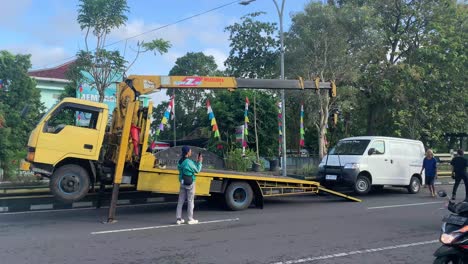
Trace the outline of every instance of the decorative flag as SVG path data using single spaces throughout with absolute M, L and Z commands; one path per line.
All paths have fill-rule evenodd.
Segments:
M 174 101 L 174 97 L 172 97 L 165 112 L 161 121 L 154 135 L 153 136 L 151 146 L 155 146 L 156 137 L 159 136 L 161 131 L 164 131 L 164 126 L 167 125 L 169 119 L 171 119 L 171 113 L 175 113 L 173 111 Z M 172 115 L 172 119 L 174 116 L 175 115 Z
M 304 147 L 304 136 L 305 134 L 303 121 L 304 113 L 304 108 L 303 104 L 301 104 L 300 121 L 300 141 L 299 143 L 300 147 Z
M 243 155 L 245 155 L 245 150 L 248 145 L 247 145 L 248 127 L 249 120 L 248 116 L 249 100 L 247 96 L 245 100 L 244 118 L 244 124 L 243 128 L 244 128 L 243 138 L 242 145 L 243 151 Z
M 79 86 L 79 98 L 81 99 L 83 96 L 83 88 L 81 83 Z
M 214 132 L 214 137 L 220 139 L 220 134 L 216 120 L 215 116 L 211 107 L 210 101 L 208 100 L 207 99 L 206 104 L 208 117 L 211 122 L 210 123 L 212 127 L 212 132 Z
M 277 103 L 278 109 L 278 128 L 279 132 L 278 143 L 279 143 L 278 148 L 278 152 L 281 157 L 281 146 L 283 137 L 282 130 L 282 107 L 281 102 L 279 102 Z
M 171 108 L 171 115 L 172 113 L 171 119 L 172 121 L 175 117 L 175 94 L 173 94 L 171 98 L 170 104 Z

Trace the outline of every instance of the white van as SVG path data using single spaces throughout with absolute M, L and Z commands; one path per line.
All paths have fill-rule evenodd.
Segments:
M 335 147 L 331 149 L 328 155 L 324 157 L 319 166 L 318 180 L 322 185 L 330 187 L 340 185 L 351 186 L 357 194 L 365 194 L 369 192 L 371 188 L 380 189 L 385 185 L 399 186 L 407 188 L 410 193 L 418 193 L 425 178 L 420 173 L 425 152 L 423 143 L 419 141 L 399 138 L 371 136 L 359 137 L 346 138 L 339 141 Z

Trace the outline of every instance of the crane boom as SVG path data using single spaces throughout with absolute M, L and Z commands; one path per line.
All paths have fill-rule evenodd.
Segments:
M 285 89 L 290 90 L 299 89 L 333 89 L 331 82 L 321 82 L 317 80 L 311 81 L 304 81 L 300 78 L 297 80 L 261 79 L 248 79 L 229 77 L 194 76 L 166 76 L 130 75 L 125 81 L 120 84 L 121 88 L 129 87 L 137 93 L 137 95 L 153 93 L 165 88 L 188 89 L 226 89 L 230 90 L 241 89 Z

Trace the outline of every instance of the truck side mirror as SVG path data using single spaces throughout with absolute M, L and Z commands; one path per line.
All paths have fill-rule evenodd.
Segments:
M 375 151 L 376 153 L 375 148 L 371 148 L 368 150 L 368 154 L 369 156 L 375 153 Z

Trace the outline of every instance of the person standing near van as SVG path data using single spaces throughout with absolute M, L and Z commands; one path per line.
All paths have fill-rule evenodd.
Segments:
M 428 186 L 431 193 L 432 197 L 435 197 L 435 190 L 434 183 L 435 179 L 437 176 L 437 162 L 431 149 L 426 150 L 426 156 L 423 161 L 423 164 L 421 170 L 420 175 L 422 175 L 422 172 L 425 171 L 425 182 L 427 186 Z
M 182 149 L 181 157 L 178 163 L 179 177 L 180 187 L 178 203 L 176 211 L 177 224 L 182 224 L 185 222 L 182 216 L 182 210 L 185 200 L 187 200 L 187 204 L 188 224 L 196 224 L 199 222 L 193 218 L 194 201 L 195 193 L 195 188 L 196 174 L 200 172 L 202 168 L 202 164 L 203 158 L 200 152 L 198 156 L 197 162 L 195 162 L 189 158 L 192 154 L 191 149 L 187 146 L 183 146 Z
M 452 200 L 456 200 L 456 193 L 461 180 L 462 182 L 463 180 L 465 187 L 465 201 L 468 201 L 468 181 L 466 173 L 466 170 L 468 162 L 463 156 L 464 156 L 464 152 L 461 148 L 457 152 L 457 157 L 453 158 L 450 163 L 452 166 L 453 170 L 453 174 L 455 181 L 452 194 Z

